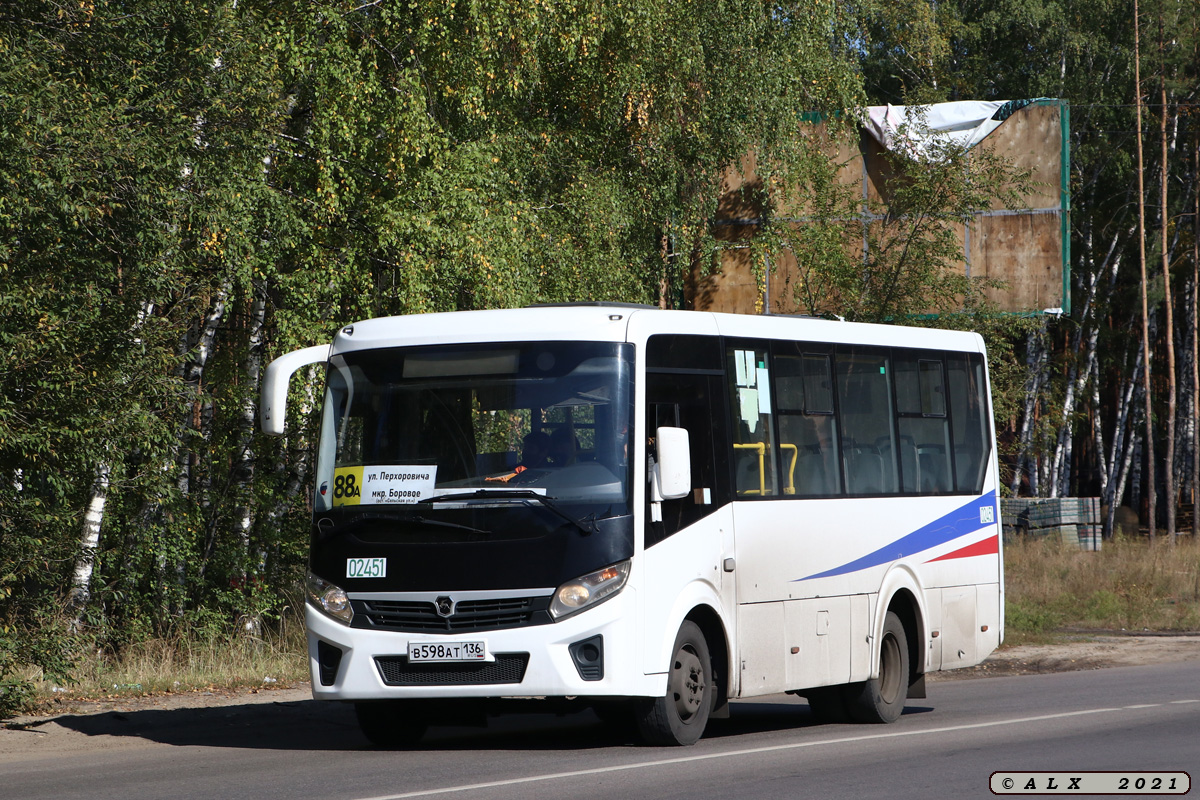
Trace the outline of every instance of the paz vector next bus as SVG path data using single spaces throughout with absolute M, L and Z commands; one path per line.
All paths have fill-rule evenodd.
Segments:
M 373 319 L 342 328 L 330 343 L 276 358 L 265 374 L 261 410 L 263 431 L 283 434 L 289 376 L 305 365 L 324 364 L 327 376 L 315 473 L 306 616 L 314 698 L 353 702 L 363 733 L 377 745 L 393 746 L 416 741 L 430 725 L 539 703 L 544 709 L 590 705 L 602 718 L 633 720 L 647 743 L 692 744 L 733 699 L 787 692 L 803 696 L 820 719 L 894 722 L 910 697 L 924 697 L 926 672 L 978 664 L 1003 640 L 1003 592 L 997 460 L 983 341 L 973 333 L 795 318 L 669 311 L 617 304 L 580 304 Z

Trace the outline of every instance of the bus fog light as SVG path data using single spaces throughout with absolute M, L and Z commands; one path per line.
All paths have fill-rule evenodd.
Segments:
M 348 597 L 342 588 L 320 578 L 310 572 L 307 577 L 306 584 L 306 591 L 309 601 L 317 608 L 326 614 L 347 624 L 351 622 L 353 614 Z
M 557 620 L 598 603 L 618 593 L 626 583 L 631 563 L 627 560 L 580 577 L 562 585 L 556 590 L 549 609 L 551 616 Z

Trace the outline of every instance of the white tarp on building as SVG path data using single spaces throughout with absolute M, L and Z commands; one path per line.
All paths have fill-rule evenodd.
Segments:
M 931 146 L 937 142 L 951 142 L 967 150 L 982 140 L 1005 120 L 1015 107 L 1010 101 L 958 101 L 930 105 L 910 106 L 873 106 L 867 108 L 862 124 L 884 147 L 893 150 L 903 146 L 916 156 L 928 158 L 937 150 Z

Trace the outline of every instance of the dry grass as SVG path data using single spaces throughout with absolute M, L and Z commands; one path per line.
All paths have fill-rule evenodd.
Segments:
M 98 651 L 82 657 L 74 674 L 77 682 L 65 687 L 42 681 L 38 686 L 38 698 L 43 704 L 52 699 L 93 699 L 210 689 L 287 685 L 308 679 L 307 649 L 302 621 L 295 617 L 285 617 L 279 631 L 256 636 L 237 633 L 224 636 L 189 636 L 170 640 L 154 639 L 127 646 L 119 655 Z
M 1145 539 L 1120 539 L 1104 542 L 1101 552 L 1084 551 L 1047 540 L 1024 540 L 1005 545 L 1006 639 L 1010 644 L 1036 640 L 1062 628 L 1144 631 L 1200 631 L 1200 544 L 1182 536 L 1174 547 L 1160 540 L 1152 548 Z

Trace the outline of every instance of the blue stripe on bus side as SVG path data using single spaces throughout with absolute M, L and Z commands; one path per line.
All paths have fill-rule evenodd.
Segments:
M 793 580 L 794 582 L 840 575 L 880 565 L 913 555 L 982 529 L 986 524 L 981 522 L 981 508 L 991 507 L 994 520 L 997 513 L 995 491 L 977 498 L 919 529 L 856 560 L 829 570 Z

